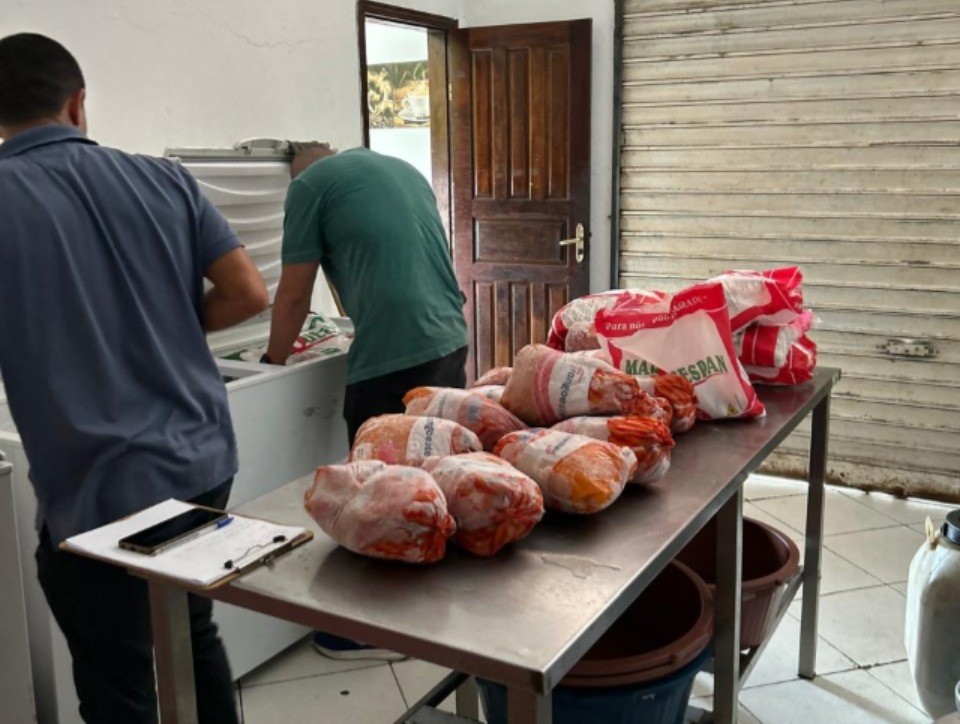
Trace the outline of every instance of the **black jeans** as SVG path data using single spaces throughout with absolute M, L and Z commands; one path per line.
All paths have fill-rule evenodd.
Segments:
M 147 584 L 117 567 L 55 550 L 45 530 L 36 554 L 39 579 L 50 607 L 67 640 L 72 657 L 74 679 L 80 703 L 80 716 L 88 724 L 156 724 L 158 716 Z M 212 619 L 212 600 L 190 594 L 189 599 L 198 711 L 200 724 L 237 724 L 238 719 L 232 677 L 224 648 Z M 222 509 L 227 506 L 232 480 L 196 498 L 192 502 Z
M 404 412 L 403 397 L 410 390 L 419 386 L 432 386 L 464 388 L 466 384 L 466 374 L 465 370 L 468 348 L 464 347 L 448 355 L 417 366 L 346 386 L 344 405 L 344 416 L 348 427 L 349 443 L 352 448 L 358 429 L 366 420 L 379 415 Z

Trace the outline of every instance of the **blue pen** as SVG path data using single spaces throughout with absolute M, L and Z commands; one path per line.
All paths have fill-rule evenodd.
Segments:
M 227 516 L 198 529 L 189 534 L 171 541 L 168 545 L 159 547 L 154 551 L 154 555 L 161 553 L 180 546 L 196 539 L 207 533 L 222 529 L 234 520 L 234 516 Z

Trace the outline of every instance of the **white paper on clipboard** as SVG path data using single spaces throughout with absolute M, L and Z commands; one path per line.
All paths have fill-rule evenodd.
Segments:
M 208 586 L 230 575 L 247 564 L 261 558 L 305 533 L 305 529 L 234 515 L 231 524 L 203 534 L 194 539 L 153 556 L 141 554 L 121 549 L 117 543 L 121 538 L 173 517 L 195 507 L 187 503 L 170 499 L 122 520 L 67 539 L 64 546 L 67 550 L 107 560 L 123 566 L 193 583 Z M 277 536 L 284 536 L 284 541 L 274 542 Z M 231 569 L 224 566 L 227 561 L 233 561 Z

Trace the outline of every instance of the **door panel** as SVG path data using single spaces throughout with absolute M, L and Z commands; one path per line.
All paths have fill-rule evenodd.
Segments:
M 466 310 L 471 332 L 472 354 L 468 372 L 471 379 L 493 366 L 511 364 L 514 354 L 528 343 L 545 341 L 551 315 L 568 300 L 588 291 L 589 244 L 578 263 L 575 246 L 560 246 L 560 242 L 573 236 L 579 223 L 589 228 L 589 160 L 591 21 L 583 21 L 468 29 L 452 33 L 450 62 L 453 94 L 454 253 L 458 276 L 470 298 Z

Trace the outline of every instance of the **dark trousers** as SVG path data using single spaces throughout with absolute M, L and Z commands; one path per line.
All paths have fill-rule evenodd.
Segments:
M 414 367 L 348 385 L 345 392 L 344 407 L 344 417 L 347 423 L 350 447 L 352 447 L 358 430 L 366 420 L 379 415 L 404 412 L 403 397 L 410 390 L 419 386 L 431 386 L 464 388 L 466 384 L 466 374 L 465 370 L 468 348 L 464 347 L 446 356 Z
M 36 554 L 40 582 L 51 609 L 68 642 L 72 657 L 74 679 L 80 703 L 80 715 L 87 724 L 155 724 L 158 720 L 150 615 L 146 583 L 117 567 L 55 550 L 45 530 Z M 238 720 L 232 677 L 224 648 L 212 619 L 212 600 L 190 594 L 189 602 L 199 721 L 203 724 L 237 724 Z M 226 507 L 232 485 L 231 481 L 195 498 L 192 502 L 222 509 Z

